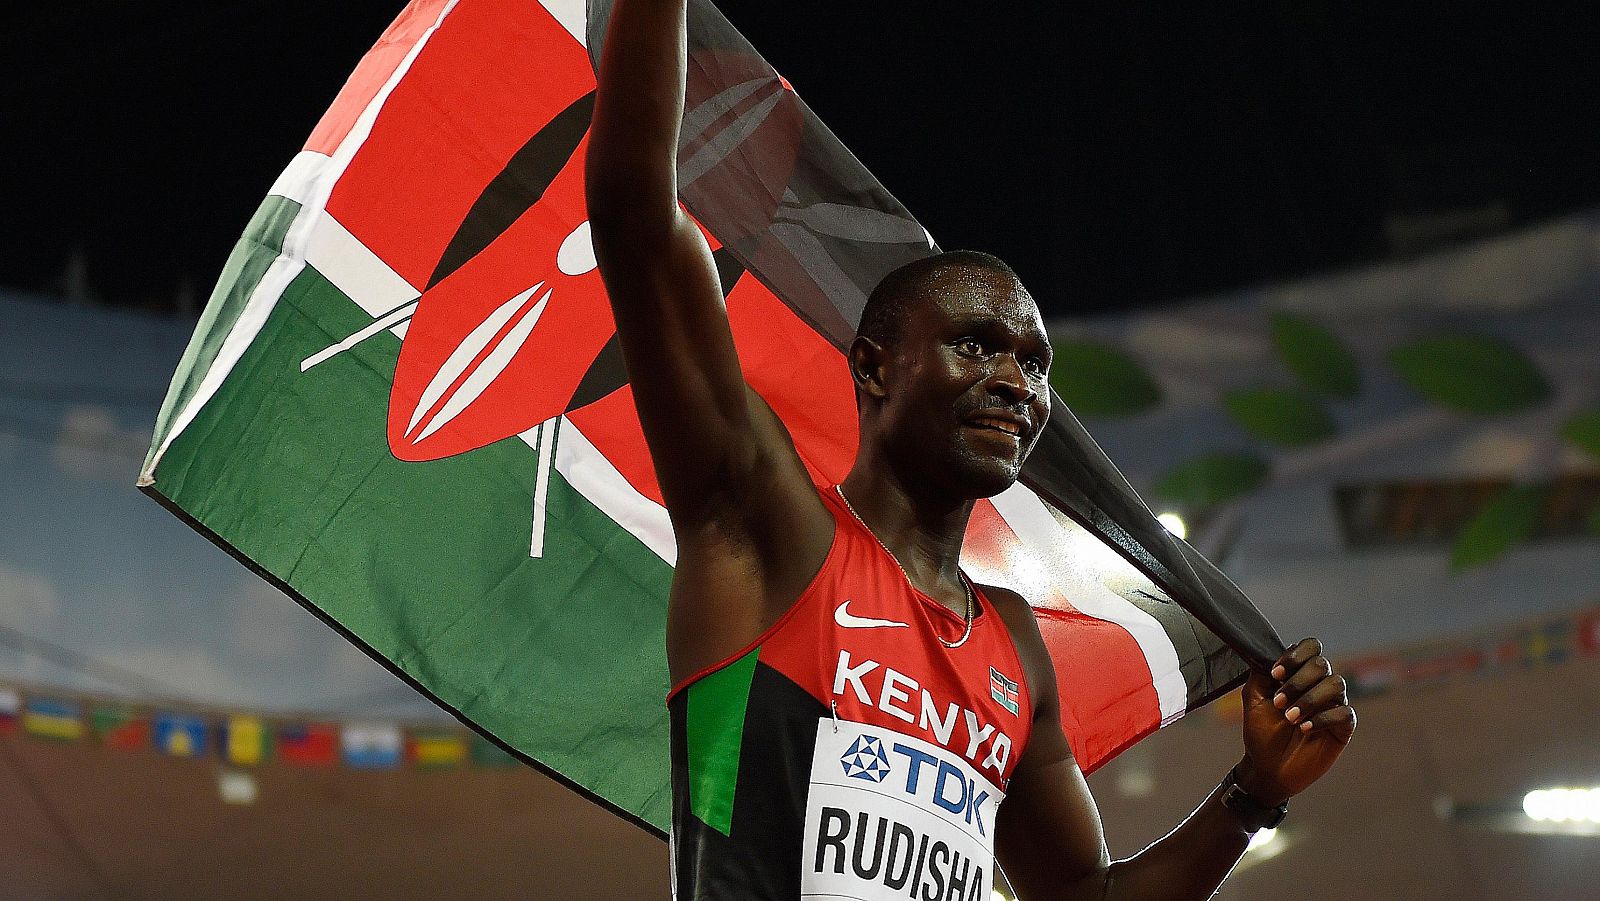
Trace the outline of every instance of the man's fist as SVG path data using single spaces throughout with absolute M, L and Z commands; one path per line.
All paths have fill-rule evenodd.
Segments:
M 1261 804 L 1276 804 L 1303 790 L 1327 771 L 1349 742 L 1356 727 L 1356 714 L 1349 704 L 1345 679 L 1335 673 L 1332 664 L 1322 655 L 1320 642 L 1310 638 L 1298 642 L 1278 659 L 1268 675 L 1252 672 L 1243 692 L 1245 757 L 1238 770 L 1240 786 Z

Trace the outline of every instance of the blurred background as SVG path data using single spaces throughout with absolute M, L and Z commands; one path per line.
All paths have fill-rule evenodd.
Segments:
M 1154 508 L 1241 584 L 1287 638 L 1317 634 L 1352 680 L 1363 725 L 1346 757 L 1240 865 L 1221 898 L 1591 898 L 1600 836 L 1600 318 L 1600 177 L 1591 112 L 1600 98 L 1586 9 L 1275 3 L 1182 8 L 1146 3 L 938 15 L 888 4 L 797 12 L 731 0 L 723 9 L 944 246 L 992 250 L 1015 264 L 1045 309 L 1056 347 L 1055 386 Z M 158 406 L 210 286 L 250 213 L 398 4 L 285 2 L 144 7 L 95 1 L 18 10 L 0 41 L 0 117 L 8 131 L 0 300 L 0 688 L 0 897 L 665 897 L 665 845 L 504 756 L 132 488 Z M 1091 778 L 1115 856 L 1133 854 L 1183 817 L 1238 757 L 1237 706 L 1224 700 L 1144 741 Z

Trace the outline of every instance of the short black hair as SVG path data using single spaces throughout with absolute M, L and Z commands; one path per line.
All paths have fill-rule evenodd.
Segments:
M 984 252 L 971 250 L 952 250 L 909 262 L 891 271 L 881 280 L 868 297 L 858 325 L 857 336 L 868 338 L 881 346 L 888 346 L 898 339 L 900 327 L 904 320 L 908 302 L 920 295 L 924 288 L 942 272 L 950 268 L 985 269 L 1001 273 L 1021 283 L 1014 270 L 1000 258 Z

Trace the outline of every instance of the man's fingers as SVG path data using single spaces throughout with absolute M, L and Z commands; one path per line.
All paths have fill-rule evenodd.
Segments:
M 1293 705 L 1285 709 L 1285 716 L 1292 724 L 1310 720 L 1326 710 L 1346 704 L 1348 699 L 1346 682 L 1341 676 L 1333 675 L 1319 681 L 1293 701 Z
M 1332 675 L 1333 671 L 1331 663 L 1324 657 L 1319 655 L 1311 658 L 1297 668 L 1291 671 L 1274 696 L 1273 703 L 1279 709 L 1287 709 L 1305 692 L 1320 681 Z
M 1273 677 L 1282 680 L 1306 662 L 1322 653 L 1320 641 L 1314 638 L 1307 638 L 1302 640 L 1285 652 L 1277 661 L 1271 671 Z
M 1356 714 L 1353 708 L 1346 704 L 1326 710 L 1301 723 L 1300 730 L 1306 733 L 1328 733 L 1343 743 L 1349 741 L 1355 730 L 1357 722 Z

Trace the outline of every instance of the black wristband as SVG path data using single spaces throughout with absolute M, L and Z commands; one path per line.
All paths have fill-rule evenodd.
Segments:
M 1230 771 L 1219 786 L 1222 792 L 1222 804 L 1234 813 L 1243 828 L 1252 833 L 1263 828 L 1272 829 L 1277 827 L 1286 817 L 1288 810 L 1288 800 L 1277 806 L 1263 805 L 1238 785 L 1236 768 Z

